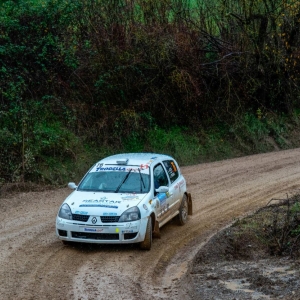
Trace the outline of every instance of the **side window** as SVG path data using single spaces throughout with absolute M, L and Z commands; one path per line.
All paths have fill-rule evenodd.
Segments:
M 179 174 L 178 169 L 174 161 L 170 160 L 168 160 L 163 162 L 166 169 L 171 182 L 172 184 L 179 176 Z
M 160 164 L 158 164 L 158 165 L 154 167 L 153 173 L 154 177 L 154 185 L 155 189 L 161 186 L 169 186 L 168 178 L 166 173 L 162 165 Z

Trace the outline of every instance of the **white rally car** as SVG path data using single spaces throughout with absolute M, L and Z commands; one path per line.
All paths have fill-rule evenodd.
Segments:
M 185 179 L 181 173 L 177 162 L 171 157 L 166 155 L 149 153 L 129 153 L 110 156 L 99 161 L 91 168 L 77 186 L 73 182 L 67 185 L 74 190 L 65 200 L 59 209 L 56 221 L 56 234 L 64 243 L 77 242 L 112 244 L 119 243 L 140 243 L 140 248 L 150 250 L 152 243 L 152 236 L 160 237 L 160 227 L 176 216 L 180 225 L 184 225 L 187 221 L 187 217 L 192 214 L 192 201 L 191 196 L 187 191 Z

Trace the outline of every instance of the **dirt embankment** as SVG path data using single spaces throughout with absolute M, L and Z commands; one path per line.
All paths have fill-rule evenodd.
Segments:
M 193 258 L 210 236 L 239 217 L 264 205 L 273 197 L 285 197 L 287 193 L 300 188 L 300 149 L 296 149 L 192 166 L 181 168 L 188 182 L 188 188 L 193 197 L 194 213 L 185 226 L 181 227 L 172 221 L 161 229 L 161 239 L 155 239 L 152 251 L 142 251 L 135 245 L 119 246 L 79 245 L 75 247 L 64 246 L 54 235 L 55 218 L 59 205 L 70 192 L 67 188 L 40 192 L 21 193 L 0 199 L 1 222 L 0 251 L 0 299 L 155 299 L 187 299 L 201 296 L 191 293 L 192 282 L 187 281 L 193 262 Z

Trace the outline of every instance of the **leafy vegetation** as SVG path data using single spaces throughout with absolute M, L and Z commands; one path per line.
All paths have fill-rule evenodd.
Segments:
M 237 248 L 241 248 L 241 242 L 237 242 L 239 238 L 245 242 L 246 239 L 250 239 L 256 244 L 260 244 L 263 249 L 270 255 L 283 256 L 299 256 L 300 228 L 300 195 L 297 194 L 286 199 L 272 199 L 270 204 L 262 208 L 253 215 L 234 223 L 233 227 L 236 227 L 235 232 L 236 230 L 235 238 L 233 239 L 237 246 Z
M 271 256 L 280 257 L 299 258 L 300 254 L 299 248 L 300 240 L 300 195 L 297 193 L 293 195 L 287 195 L 287 199 L 271 199 L 269 203 L 252 214 L 240 219 L 236 219 L 231 226 L 227 227 L 212 237 L 206 246 L 200 250 L 196 257 L 196 262 L 206 263 L 220 261 L 246 260 L 247 261 L 267 258 Z
M 300 2 L 295 0 L 212 1 L 204 0 L 63 0 L 39 0 L 13 1 L 7 0 L 0 3 L 0 182 L 34 181 L 61 185 L 68 179 L 80 177 L 87 167 L 102 156 L 119 151 L 158 151 L 176 156 L 181 164 L 187 164 L 296 146 L 288 139 L 299 126 L 299 77 Z

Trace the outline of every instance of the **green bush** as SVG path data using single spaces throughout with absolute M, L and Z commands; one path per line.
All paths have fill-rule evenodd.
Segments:
M 237 1 L 139 0 L 128 1 L 86 0 L 26 0 L 22 1 L 1 1 L 0 10 L 0 139 L 0 181 L 41 180 L 60 183 L 75 170 L 84 169 L 78 158 L 82 156 L 87 163 L 99 154 L 129 151 L 154 151 L 168 153 L 177 157 L 180 162 L 186 164 L 235 156 L 291 147 L 286 136 L 300 124 L 296 116 L 299 108 L 299 73 L 300 59 L 298 52 L 300 22 L 299 21 L 300 4 L 296 1 L 271 0 Z M 72 172 L 68 171 L 72 163 L 77 164 Z M 294 127 L 286 126 L 293 117 Z

